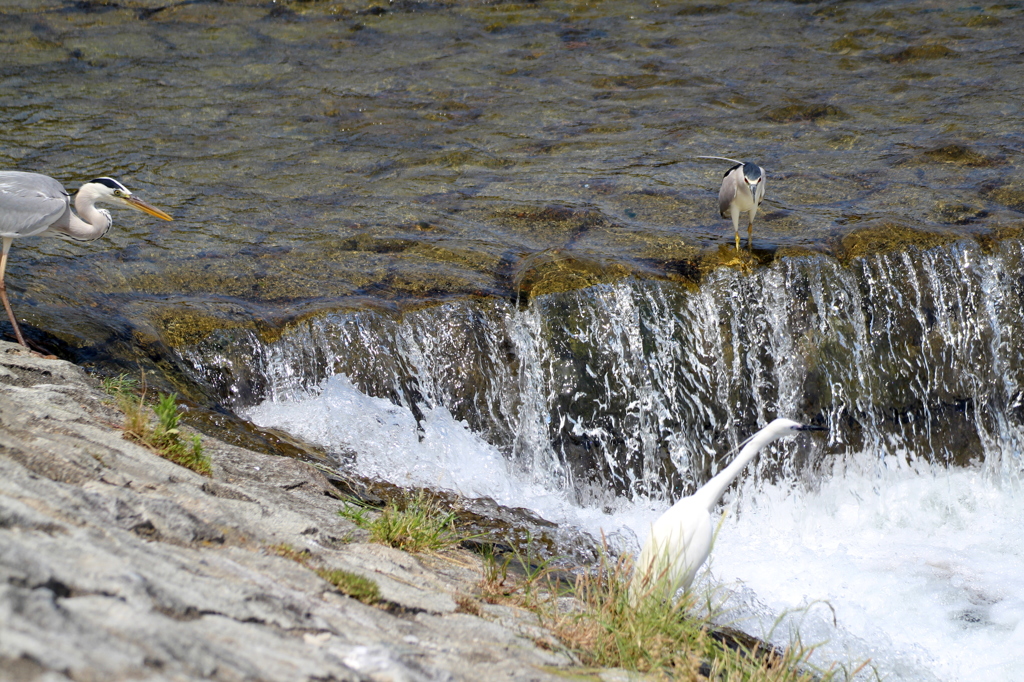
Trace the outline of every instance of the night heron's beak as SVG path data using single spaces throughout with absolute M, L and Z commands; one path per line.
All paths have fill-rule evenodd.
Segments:
M 168 221 L 173 221 L 172 217 L 163 211 L 133 196 L 121 198 L 121 201 L 127 206 L 136 209 L 161 219 Z

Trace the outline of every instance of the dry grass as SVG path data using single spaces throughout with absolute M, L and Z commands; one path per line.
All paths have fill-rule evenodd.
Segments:
M 561 589 L 549 559 L 542 560 L 532 555 L 529 551 L 525 554 L 514 548 L 512 553 L 506 555 L 500 560 L 494 555 L 493 550 L 485 550 L 483 565 L 483 578 L 480 585 L 482 599 L 491 604 L 503 603 L 512 604 L 533 610 L 538 609 L 556 597 Z M 528 539 L 527 548 L 531 544 Z
M 669 601 L 648 593 L 630 598 L 629 579 L 633 569 L 631 558 L 627 556 L 613 562 L 605 556 L 595 570 L 578 575 L 572 588 L 561 587 L 549 565 L 541 563 L 522 577 L 509 577 L 508 562 L 497 562 L 486 556 L 481 590 L 486 601 L 514 603 L 535 612 L 543 623 L 586 667 L 621 668 L 650 674 L 657 678 L 677 680 L 722 680 L 728 682 L 826 682 L 852 678 L 858 671 L 816 670 L 807 662 L 815 649 L 796 642 L 786 650 L 768 647 L 756 639 L 725 636 L 711 625 L 712 615 L 697 618 L 692 596 L 686 594 L 676 601 Z
M 628 560 L 620 560 L 610 566 L 605 559 L 595 572 L 578 575 L 572 594 L 577 602 L 577 610 L 562 614 L 549 614 L 554 633 L 588 665 L 604 667 L 622 667 L 643 672 L 666 671 L 681 679 L 696 679 L 702 663 L 702 655 L 707 648 L 700 624 L 686 617 L 688 602 L 683 600 L 673 603 L 644 598 L 634 607 L 630 602 L 628 589 L 631 566 Z

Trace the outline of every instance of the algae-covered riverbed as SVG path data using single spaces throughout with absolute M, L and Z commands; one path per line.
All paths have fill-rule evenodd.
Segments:
M 250 327 L 269 335 L 289 320 L 318 310 L 400 304 L 458 296 L 540 294 L 635 274 L 695 281 L 719 261 L 733 262 L 731 225 L 717 216 L 716 195 L 724 164 L 693 157 L 709 153 L 755 160 L 768 169 L 768 201 L 754 226 L 754 257 L 811 250 L 850 255 L 885 247 L 891 239 L 929 242 L 967 233 L 996 231 L 1019 222 L 1024 186 L 1015 155 L 1021 141 L 1019 46 L 1023 10 L 1016 4 L 901 3 L 411 2 L 49 2 L 6 2 L 0 9 L 0 167 L 49 173 L 71 189 L 97 175 L 113 175 L 176 218 L 168 225 L 118 211 L 113 231 L 94 244 L 40 238 L 17 244 L 7 272 L 13 301 L 33 337 L 60 345 L 76 360 L 134 356 L 137 346 L 190 345 L 216 327 Z

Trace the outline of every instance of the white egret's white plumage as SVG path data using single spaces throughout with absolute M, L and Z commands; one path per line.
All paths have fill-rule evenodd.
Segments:
M 724 218 L 731 218 L 734 226 L 736 250 L 740 249 L 739 222 L 741 213 L 745 212 L 749 213 L 748 232 L 748 248 L 751 247 L 753 220 L 764 197 L 766 185 L 766 174 L 763 168 L 751 162 L 745 162 L 718 156 L 700 156 L 696 158 L 724 160 L 736 164 L 725 173 L 719 194 L 720 215 Z
M 678 501 L 652 524 L 651 531 L 642 549 L 631 584 L 631 595 L 634 601 L 649 593 L 670 600 L 679 589 L 689 588 L 698 570 L 710 554 L 714 532 L 711 513 L 728 487 L 750 461 L 768 444 L 780 438 L 803 431 L 824 430 L 823 427 L 805 425 L 788 419 L 778 418 L 759 431 L 744 444 L 736 458 L 724 469 L 693 494 Z
M 20 344 L 27 346 L 7 297 L 4 278 L 9 250 L 14 239 L 40 235 L 47 232 L 56 232 L 78 240 L 94 240 L 104 235 L 113 223 L 109 211 L 97 208 L 96 204 L 100 202 L 122 205 L 139 210 L 164 220 L 172 220 L 171 216 L 137 198 L 121 183 L 109 177 L 98 178 L 82 185 L 75 196 L 75 205 L 78 215 L 71 211 L 71 198 L 59 182 L 45 175 L 16 171 L 0 171 L 0 238 L 2 242 L 2 254 L 0 258 L 0 296 Z

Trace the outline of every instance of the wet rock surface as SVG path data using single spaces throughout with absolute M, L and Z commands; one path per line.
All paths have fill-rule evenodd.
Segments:
M 122 438 L 118 425 L 122 418 L 82 369 L 64 361 L 42 358 L 13 344 L 0 341 L 0 669 L 8 680 L 239 679 L 282 680 L 559 680 L 558 669 L 573 663 L 525 611 L 480 603 L 478 616 L 466 613 L 456 604 L 472 598 L 481 577 L 479 557 L 463 550 L 418 556 L 366 542 L 365 533 L 337 515 L 342 504 L 330 482 L 311 465 L 289 458 L 260 454 L 208 439 L 203 443 L 213 462 L 213 477 L 202 477 Z M 383 601 L 371 607 L 340 593 L 310 569 L 272 551 L 281 544 L 310 552 L 319 566 L 350 571 L 377 581 Z

